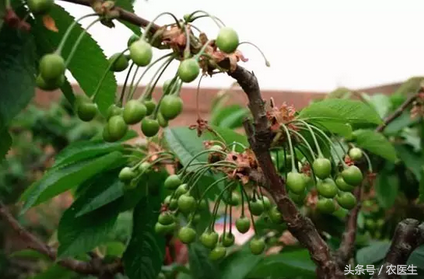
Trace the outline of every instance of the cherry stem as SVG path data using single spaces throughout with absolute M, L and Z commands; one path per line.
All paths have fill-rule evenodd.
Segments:
M 213 42 L 215 40 L 208 40 L 202 47 L 198 53 L 196 54 L 195 59 L 197 60 L 199 59 L 201 55 L 203 55 L 204 52 L 209 44 Z
M 190 36 L 189 27 L 186 25 L 184 29 L 185 30 L 186 40 L 186 44 L 184 52 L 184 59 L 185 59 L 189 58 L 191 54 L 190 47 Z
M 291 156 L 292 172 L 298 172 L 296 166 L 295 168 L 295 163 L 294 159 L 295 155 L 292 143 L 290 134 L 288 128 L 283 124 L 281 124 L 281 125 L 285 131 L 288 139 L 288 142 L 290 150 Z
M 298 120 L 298 122 L 302 123 L 309 131 L 313 139 L 314 143 L 316 146 L 318 152 L 318 156 L 319 158 L 323 158 L 324 157 L 315 135 L 313 131 L 312 130 L 311 126 L 306 122 L 302 120 Z
M 213 150 L 207 149 L 208 150 L 203 150 L 198 153 L 194 156 L 190 160 L 184 167 L 181 171 L 181 174 L 187 171 L 187 169 L 194 160 L 196 160 L 196 158 L 206 153 L 208 153 L 215 152 L 220 153 L 226 156 L 228 154 L 222 151 L 217 150 Z
M 229 235 L 232 235 L 232 205 L 230 205 L 229 208 Z
M 129 77 L 133 68 L 135 64 L 133 61 L 127 73 L 123 86 L 121 93 L 119 102 L 119 106 L 122 106 L 124 98 L 126 88 L 128 80 L 129 80 Z M 138 70 L 138 67 L 137 68 Z M 129 91 L 130 93 L 130 90 Z
M 98 18 L 95 20 L 86 27 L 81 33 L 74 44 L 65 63 L 65 68 L 67 68 L 78 47 L 88 30 L 95 24 L 101 20 L 102 19 Z
M 315 154 L 312 148 L 309 143 L 305 138 L 306 137 L 302 137 L 304 136 L 298 132 L 294 130 L 291 131 L 296 134 L 299 138 L 301 138 L 304 143 L 305 143 L 311 154 L 311 155 L 315 161 L 316 157 Z
M 134 93 L 138 87 L 142 79 L 149 70 L 156 64 L 162 60 L 173 55 L 173 53 L 169 53 L 159 58 L 149 65 L 145 70 L 137 81 L 135 86 L 130 90 L 129 97 L 127 98 L 132 99 L 134 94 Z M 161 68 L 165 65 L 163 65 L 159 68 Z M 139 100 L 141 98 L 140 96 Z
M 141 67 L 137 66 L 132 78 L 129 88 L 128 92 L 135 92 L 134 82 L 138 72 Z M 127 102 L 132 99 L 133 95 L 132 93 L 130 97 L 130 93 L 127 94 L 126 102 Z
M 227 202 L 225 205 L 224 218 L 224 226 L 221 242 L 223 242 L 226 236 L 227 219 L 228 206 Z
M 257 233 L 257 231 L 253 215 L 251 212 L 251 208 L 249 200 L 247 203 L 248 205 L 249 213 L 250 211 L 250 216 L 253 228 L 254 228 L 255 236 Z M 242 196 L 244 192 L 244 194 L 248 201 L 248 196 L 245 189 L 242 186 Z
M 196 92 L 196 108 L 198 119 L 201 119 L 199 108 L 199 100 L 200 88 L 201 82 L 203 78 L 206 75 L 202 75 L 200 79 L 199 80 Z
M 200 205 L 201 201 L 204 199 L 205 199 L 207 193 L 216 185 L 222 181 L 226 180 L 227 178 L 228 177 L 223 177 L 217 180 L 206 188 L 204 192 L 202 194 L 198 202 L 198 204 L 194 212 L 194 214 L 196 214 Z
M 225 146 L 228 148 L 232 146 L 238 145 L 240 147 L 244 150 L 248 149 L 246 147 L 246 146 L 241 143 L 234 141 L 233 142 Z
M 113 65 L 117 60 L 120 56 L 121 55 L 123 55 L 128 49 L 127 47 L 125 50 L 120 53 L 120 55 L 119 55 L 112 60 L 109 64 L 101 79 L 100 79 L 98 84 L 92 96 L 91 95 L 91 100 L 94 100 L 96 96 L 100 90 L 101 87 L 107 75 L 110 71 L 110 70 Z
M 266 57 L 264 53 L 256 44 L 250 42 L 244 41 L 246 42 L 240 42 L 238 46 L 242 45 L 243 44 L 247 44 L 252 46 L 256 48 L 260 53 L 265 61 L 265 65 L 268 67 L 270 67 L 270 63 L 268 59 Z
M 241 183 L 239 183 L 240 190 L 241 196 L 241 217 L 244 217 L 245 216 L 244 209 L 245 211 L 244 205 L 245 201 L 243 193 L 243 191 L 242 187 L 243 187 Z
M 87 14 L 89 15 L 85 15 L 78 19 L 74 21 L 73 22 L 68 28 L 64 35 L 63 35 L 62 39 L 59 44 L 58 48 L 56 49 L 55 53 L 61 55 L 61 52 L 65 44 L 65 43 L 69 36 L 73 28 L 82 20 L 89 17 L 93 16 L 97 16 L 97 14 Z
M 335 152 L 334 152 L 341 162 L 344 167 L 348 167 L 347 166 L 344 161 L 340 156 L 340 154 L 336 151 L 335 146 L 331 139 L 320 129 L 316 127 L 312 126 L 310 126 L 322 135 L 328 142 L 331 148 L 334 149 Z
M 365 155 L 364 156 L 366 159 L 368 165 L 368 169 L 371 174 L 373 171 L 371 161 L 367 153 L 363 151 L 361 152 Z
M 5 8 L 6 10 L 11 9 L 12 9 L 11 4 L 11 0 L 6 0 L 5 3 Z
M 156 21 L 161 17 L 165 15 L 170 15 L 175 21 L 179 28 L 181 27 L 180 24 L 180 23 L 176 17 L 172 13 L 168 12 L 164 12 L 160 14 L 149 23 L 145 29 L 145 31 L 140 39 L 141 40 L 145 40 L 147 35 L 152 27 L 153 26 L 155 25 L 155 21 Z
M 195 11 L 189 15 L 189 20 L 190 18 L 192 22 L 193 21 L 199 18 L 206 17 L 208 17 L 212 19 L 217 25 L 220 28 L 225 25 L 222 20 L 215 16 L 213 16 L 206 12 L 202 10 L 197 10 Z M 198 13 L 202 13 L 205 14 L 194 18 L 191 17 Z
M 211 227 L 212 231 L 215 225 L 216 217 L 220 202 L 225 191 L 229 189 L 234 183 L 235 182 L 230 182 L 224 189 L 218 196 L 213 209 L 213 222 L 211 223 Z

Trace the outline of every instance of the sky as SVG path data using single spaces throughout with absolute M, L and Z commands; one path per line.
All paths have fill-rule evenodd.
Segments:
M 241 41 L 249 41 L 258 45 L 264 51 L 272 67 L 266 67 L 263 58 L 254 48 L 248 45 L 243 45 L 239 48 L 250 61 L 239 63 L 248 69 L 254 71 L 259 80 L 262 89 L 269 90 L 330 91 L 341 86 L 357 89 L 402 81 L 412 76 L 424 75 L 424 19 L 424 0 L 236 0 L 135 0 L 135 10 L 138 15 L 150 20 L 165 11 L 174 13 L 179 19 L 185 14 L 197 10 L 204 10 L 220 18 L 225 24 L 237 30 Z M 90 32 L 103 48 L 107 56 L 125 49 L 131 31 L 122 25 L 111 30 L 99 24 L 93 27 Z M 234 80 L 223 74 L 202 80 L 202 87 L 224 88 L 230 85 Z M 195 23 L 211 38 L 215 37 L 219 30 L 212 20 L 205 18 Z M 91 9 L 68 3 L 60 2 L 71 14 L 77 17 L 89 13 Z M 173 76 L 178 65 L 174 63 L 164 77 L 169 78 Z M 171 22 L 172 18 L 164 16 L 156 23 L 163 24 Z M 118 83 L 123 83 L 126 73 L 118 73 Z M 197 81 L 186 86 L 197 86 Z M 161 51 L 156 51 L 155 55 L 159 56 Z M 141 83 L 148 83 L 148 78 Z M 90 22 L 84 21 L 85 26 Z

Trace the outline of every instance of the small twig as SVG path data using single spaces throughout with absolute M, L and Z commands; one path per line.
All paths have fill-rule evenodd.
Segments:
M 373 278 L 384 279 L 391 279 L 400 278 L 401 276 L 396 274 L 396 272 L 393 274 L 388 274 L 387 269 L 390 266 L 394 266 L 395 268 L 399 265 L 405 265 L 408 259 L 411 254 L 416 248 L 424 243 L 424 223 L 419 224 L 419 221 L 412 219 L 405 219 L 397 225 L 392 242 L 389 250 L 385 258 L 380 274 L 375 274 Z
M 362 192 L 362 184 L 355 189 L 354 194 L 357 200 L 357 204 L 349 213 L 346 220 L 345 232 L 343 234 L 341 242 L 339 248 L 336 252 L 336 258 L 339 268 L 343 269 L 347 264 L 352 257 L 353 256 L 357 230 L 357 218 L 362 204 L 361 200 Z
M 34 235 L 21 226 L 17 220 L 13 217 L 4 204 L 0 202 L 0 216 L 19 236 L 23 240 L 24 240 L 28 248 L 35 250 L 48 257 L 53 261 L 57 261 L 57 255 L 55 249 L 54 249 L 43 242 Z M 101 258 L 93 258 L 90 262 L 85 262 L 73 259 L 69 259 L 59 260 L 57 263 L 64 267 L 81 274 L 90 275 L 94 275 L 115 274 L 123 270 L 121 262 L 116 262 L 109 264 L 103 264 Z
M 387 126 L 389 124 L 402 114 L 416 99 L 418 96 L 418 94 L 414 94 L 407 98 L 401 106 L 396 109 L 393 113 L 385 118 L 382 124 L 377 127 L 375 131 L 378 132 L 383 132 L 384 130 Z M 423 92 L 421 91 L 421 89 L 419 93 Z

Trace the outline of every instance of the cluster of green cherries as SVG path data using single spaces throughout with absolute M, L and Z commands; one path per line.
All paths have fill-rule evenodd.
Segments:
M 178 227 L 177 222 L 177 214 L 181 214 L 189 219 L 188 224 L 179 228 L 177 236 L 183 243 L 188 244 L 196 240 L 196 232 L 192 225 L 200 219 L 199 210 L 209 210 L 209 206 L 206 199 L 198 199 L 190 193 L 193 188 L 186 183 L 184 183 L 179 175 L 174 174 L 169 176 L 164 183 L 165 187 L 173 193 L 165 198 L 164 203 L 166 209 L 159 215 L 158 220 L 155 226 L 155 231 L 160 234 L 173 234 Z M 235 222 L 235 226 L 238 232 L 244 234 L 248 232 L 254 222 L 253 216 L 263 216 L 265 213 L 271 221 L 278 224 L 282 222 L 282 217 L 275 205 L 265 196 L 255 194 L 250 199 L 245 192 L 240 195 L 239 192 L 230 189 L 221 191 L 222 199 L 226 206 L 235 207 L 242 206 L 242 212 Z M 206 229 L 199 237 L 199 241 L 210 250 L 209 258 L 212 260 L 219 260 L 226 256 L 227 248 L 233 246 L 235 242 L 235 238 L 230 229 L 219 236 L 214 229 L 215 217 L 212 217 L 210 225 Z M 254 237 L 249 243 L 251 252 L 256 255 L 263 253 L 266 247 L 264 238 L 258 237 Z M 248 199 L 248 207 L 252 218 L 245 217 L 243 208 L 244 200 L 241 195 Z M 220 200 L 218 200 L 214 207 L 213 213 L 216 215 Z
M 353 209 L 357 203 L 356 197 L 352 193 L 355 187 L 359 185 L 363 180 L 363 175 L 361 171 L 357 166 L 353 165 L 348 166 L 344 165 L 343 170 L 338 172 L 334 179 L 332 177 L 333 168 L 330 160 L 321 155 L 312 162 L 311 166 L 311 176 L 310 176 L 295 169 L 287 173 L 286 180 L 286 185 L 290 193 L 291 198 L 295 201 L 302 203 L 313 175 L 315 176 L 315 185 L 319 198 L 316 205 L 316 209 L 321 212 L 329 214 L 334 212 L 337 208 L 335 200 L 340 207 L 349 210 Z M 354 161 L 360 161 L 363 157 L 363 153 L 361 149 L 355 147 L 350 149 L 348 153 L 350 158 Z M 276 165 L 276 153 L 272 158 Z
M 122 52 L 112 55 L 109 60 L 109 65 L 104 75 L 99 82 L 95 91 L 89 96 L 77 96 L 74 106 L 77 116 L 84 121 L 90 121 L 95 118 L 98 113 L 98 108 L 96 102 L 96 97 L 108 72 L 121 72 L 129 68 L 126 80 L 119 100 L 109 107 L 105 116 L 107 123 L 104 129 L 103 136 L 104 140 L 110 142 L 117 141 L 123 138 L 128 129 L 128 125 L 133 125 L 141 122 L 141 130 L 146 137 L 154 137 L 162 127 L 167 127 L 168 121 L 177 117 L 183 109 L 183 102 L 179 95 L 183 83 L 189 83 L 195 80 L 201 72 L 200 59 L 212 59 L 204 53 L 206 48 L 212 41 L 202 45 L 196 54 L 191 54 L 191 47 L 186 47 L 183 54 L 180 50 L 174 49 L 169 53 L 153 61 L 153 48 L 150 42 L 154 41 L 155 35 L 149 38 L 147 35 L 152 27 L 154 22 L 161 14 L 146 27 L 144 34 L 140 37 L 134 34 L 128 41 L 126 49 Z M 64 45 L 72 30 L 78 21 L 93 15 L 85 15 L 69 27 L 55 52 L 44 55 L 39 62 L 39 73 L 36 79 L 36 85 L 41 89 L 48 91 L 56 90 L 62 86 L 65 80 L 65 72 L 67 67 L 84 35 L 89 28 L 102 18 L 96 18 L 82 33 L 74 44 L 66 61 L 61 54 Z M 237 33 L 231 28 L 220 25 L 220 30 L 215 42 L 216 46 L 224 53 L 233 53 L 239 45 L 239 39 Z M 163 93 L 158 104 L 152 97 L 153 91 L 160 78 L 166 69 L 174 60 L 179 60 L 179 67 L 173 79 L 164 82 Z M 165 60 L 154 75 L 152 79 L 148 84 L 143 94 L 137 99 L 133 99 L 134 93 L 145 73 L 161 60 Z M 198 40 L 184 28 L 198 18 L 210 15 L 197 11 L 185 17 L 185 21 L 177 21 L 178 26 L 186 33 L 188 46 L 190 46 L 190 40 Z M 133 66 L 137 67 L 128 91 L 124 92 Z M 146 67 L 144 72 L 134 85 L 138 68 Z

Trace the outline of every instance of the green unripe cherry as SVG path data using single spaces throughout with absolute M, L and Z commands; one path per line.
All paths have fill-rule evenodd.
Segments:
M 126 104 L 123 111 L 123 118 L 126 123 L 130 125 L 138 123 L 146 116 L 147 110 L 147 109 L 144 104 L 136 100 L 131 100 L 126 103 Z
M 209 259 L 213 261 L 216 261 L 222 259 L 226 256 L 226 248 L 221 246 L 216 246 L 209 254 Z
M 187 244 L 191 243 L 195 240 L 196 234 L 195 230 L 193 228 L 189 227 L 186 226 L 181 228 L 178 233 L 178 237 L 183 243 Z
M 93 120 L 97 113 L 97 105 L 93 103 L 89 100 L 82 97 L 83 98 L 79 98 L 76 102 L 76 112 L 79 118 L 83 121 L 87 122 Z
M 362 181 L 363 180 L 363 176 L 361 170 L 356 166 L 353 165 L 346 168 L 346 169 L 342 171 L 342 174 L 341 174 L 345 182 L 351 185 L 355 186 L 359 185 Z
M 317 210 L 323 213 L 330 214 L 334 212 L 335 210 L 335 206 L 334 201 L 333 199 L 325 198 L 320 198 L 317 203 L 316 206 Z
M 264 211 L 264 206 L 261 200 L 254 200 L 250 201 L 249 200 L 250 207 L 250 211 L 252 215 L 256 216 L 260 216 Z
M 157 119 L 158 123 L 160 126 L 160 127 L 164 128 L 168 126 L 168 120 L 164 118 L 162 114 L 159 112 L 157 115 Z
M 227 233 L 221 235 L 221 241 L 223 246 L 225 247 L 229 247 L 235 244 L 235 238 L 233 234 L 228 232 L 225 232 Z
M 158 121 L 150 118 L 145 118 L 142 120 L 141 129 L 143 133 L 146 137 L 152 137 L 156 135 L 159 131 L 160 127 Z
M 116 141 L 119 140 L 124 137 L 128 130 L 128 127 L 124 120 L 122 116 L 118 115 L 116 115 L 111 117 L 108 121 L 108 130 L 111 137 L 113 139 Z
M 313 171 L 315 175 L 316 176 L 321 179 L 324 179 L 330 176 L 331 172 L 331 161 L 325 158 L 318 158 L 313 162 L 312 167 Z
M 128 182 L 135 178 L 137 174 L 129 167 L 125 167 L 120 171 L 119 175 L 119 179 L 123 182 Z
M 41 75 L 38 75 L 36 79 L 36 86 L 41 89 L 45 91 L 52 91 L 56 90 L 62 86 L 65 80 L 65 79 L 64 75 L 61 75 L 58 79 L 50 80 L 47 82 L 43 79 Z
M 200 242 L 207 248 L 211 249 L 215 248 L 218 241 L 218 234 L 215 232 L 204 232 L 200 237 Z
M 318 193 L 324 197 L 329 198 L 333 198 L 337 195 L 338 189 L 335 183 L 332 179 L 328 178 L 317 182 L 317 189 Z
M 181 62 L 178 69 L 178 75 L 183 82 L 189 83 L 195 80 L 198 76 L 200 72 L 200 67 L 197 60 L 194 58 L 190 58 Z
M 52 53 L 54 54 L 47 54 L 42 57 L 39 64 L 39 69 L 41 77 L 47 82 L 51 80 L 56 80 L 60 78 L 60 77 L 64 75 L 66 69 L 65 64 L 63 57 L 58 54 Z
M 110 66 L 110 70 L 114 72 L 121 72 L 125 70 L 129 65 L 128 59 L 126 57 L 123 53 L 114 53 L 109 59 L 109 63 L 113 65 Z
M 138 35 L 134 34 L 132 34 L 128 40 L 127 42 L 127 46 L 129 47 L 135 42 L 139 40 L 141 38 Z
M 175 174 L 171 174 L 173 175 L 168 176 L 164 183 L 165 188 L 170 190 L 174 190 L 178 188 L 182 183 L 182 182 L 179 176 Z
M 220 50 L 226 53 L 230 53 L 234 52 L 237 48 L 239 44 L 239 38 L 237 32 L 233 29 L 229 27 L 222 27 L 219 32 L 218 36 L 216 40 L 216 44 Z
M 302 173 L 294 172 L 289 172 L 287 175 L 287 179 L 286 184 L 290 191 L 297 194 L 302 193 L 303 193 L 306 187 L 306 179 L 305 181 L 304 176 Z
M 185 214 L 187 214 L 191 212 L 195 209 L 196 205 L 196 201 L 193 197 L 186 194 L 182 195 L 178 198 L 178 207 L 181 212 Z
M 150 44 L 143 40 L 139 40 L 133 43 L 132 43 L 130 47 L 129 48 L 130 52 L 130 56 L 134 63 L 139 66 L 143 67 L 149 65 L 152 59 L 153 55 L 152 47 Z
M 120 107 L 119 107 L 115 104 L 114 104 L 110 106 L 107 111 L 107 120 L 109 120 L 112 116 L 119 115 L 122 113 L 123 109 Z
M 171 224 L 175 222 L 175 219 L 173 214 L 169 212 L 162 212 L 159 216 L 158 218 L 158 222 L 163 225 L 167 225 Z
M 338 203 L 341 207 L 346 209 L 349 210 L 353 209 L 356 205 L 357 201 L 355 196 L 352 193 L 348 192 L 342 192 L 337 195 L 336 199 Z
M 344 181 L 343 177 L 340 175 L 336 178 L 336 182 L 335 180 L 337 186 L 341 191 L 350 192 L 354 189 L 354 186 L 350 185 Z
M 142 173 L 148 172 L 151 166 L 152 165 L 148 162 L 144 162 L 140 164 L 138 168 L 139 172 Z
M 281 214 L 276 206 L 275 206 L 271 208 L 268 213 L 270 218 L 273 223 L 279 224 L 283 222 L 283 219 Z
M 171 120 L 177 117 L 182 111 L 183 107 L 183 103 L 182 99 L 178 96 L 174 95 L 165 95 L 160 103 L 160 107 L 159 110 L 163 117 L 168 120 Z
M 30 11 L 34 14 L 45 14 L 49 12 L 50 10 L 54 5 L 54 0 L 27 0 L 27 4 Z
M 159 234 L 165 235 L 167 234 L 171 234 L 174 230 L 175 232 L 176 227 L 176 223 L 172 223 L 167 225 L 164 225 L 158 222 L 155 225 L 155 232 Z
M 143 102 L 147 110 L 146 113 L 146 115 L 151 115 L 154 111 L 156 107 L 156 103 L 154 99 L 148 99 L 150 100 L 146 100 Z
M 238 206 L 241 202 L 241 198 L 239 194 L 235 192 L 231 192 L 230 197 L 225 200 L 226 203 L 233 206 Z
M 175 191 L 175 197 L 180 197 L 180 196 L 185 194 L 187 193 L 189 189 L 188 185 L 184 183 L 179 186 L 178 187 Z
M 271 202 L 268 197 L 264 196 L 263 195 L 262 200 L 264 206 L 264 210 L 270 210 L 272 206 L 271 203 Z
M 361 159 L 363 155 L 362 150 L 358 148 L 355 147 L 355 148 L 350 149 L 349 152 L 349 156 L 352 160 L 357 161 Z
M 250 220 L 246 216 L 242 216 L 238 219 L 237 219 L 235 224 L 238 231 L 243 234 L 249 231 L 250 227 Z
M 265 241 L 261 238 L 255 238 L 250 241 L 249 246 L 252 253 L 252 254 L 257 255 L 261 254 L 264 252 L 265 248 Z

